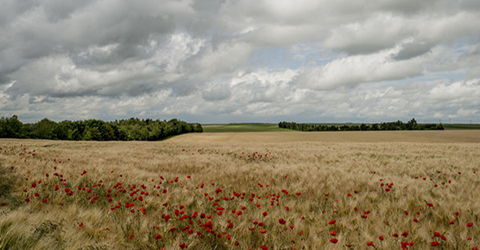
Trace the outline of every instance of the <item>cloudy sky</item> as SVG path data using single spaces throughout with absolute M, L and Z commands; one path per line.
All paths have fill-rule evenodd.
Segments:
M 476 0 L 256 0 L 137 0 L 133 1 L 107 0 L 0 0 L 0 116 L 18 115 L 22 122 L 34 122 L 46 117 L 56 121 L 88 119 L 114 120 L 132 117 L 162 119 L 177 118 L 191 122 L 211 123 L 296 121 L 301 122 L 374 122 L 416 119 L 420 122 L 447 122 L 480 123 L 480 1 Z

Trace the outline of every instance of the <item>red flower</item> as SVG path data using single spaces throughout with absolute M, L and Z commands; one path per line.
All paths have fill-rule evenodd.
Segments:
M 179 247 L 182 249 L 184 249 L 186 246 L 186 244 L 184 243 L 179 243 Z
M 433 207 L 433 205 L 434 204 L 430 203 L 425 204 L 430 207 Z
M 330 241 L 331 243 L 336 244 L 338 241 L 338 239 L 334 238 L 333 237 Z
M 266 212 L 264 212 L 262 213 L 264 217 L 268 215 L 268 213 Z
M 402 234 L 403 237 L 407 237 L 408 235 L 408 234 L 405 230 Z
M 330 235 L 332 236 L 336 236 L 336 232 L 332 230 L 331 232 L 330 230 Z
M 471 223 L 467 223 L 467 227 L 472 227 L 473 225 L 473 223 L 469 222 Z
M 155 237 L 156 240 L 161 239 L 161 235 L 159 234 L 158 233 Z
M 414 218 L 413 221 L 415 222 L 419 222 L 417 218 Z
M 279 221 L 279 223 L 283 225 L 284 224 L 286 224 L 286 221 L 282 218 L 280 218 Z
M 431 243 L 431 246 L 437 246 L 440 244 L 436 241 L 435 241 Z
M 259 247 L 263 250 L 268 250 L 268 248 L 266 246 L 262 245 Z
M 235 244 L 235 246 L 239 246 L 241 244 L 237 241 L 233 244 Z
M 332 220 L 327 224 L 330 224 L 331 225 L 336 223 L 336 220 Z
M 260 233 L 265 234 L 267 231 L 265 229 L 261 229 L 260 232 Z
M 383 236 L 379 236 L 379 240 L 383 241 L 384 239 L 384 237 Z
M 79 224 L 79 227 L 82 227 L 83 226 L 83 222 Z
M 367 242 L 367 246 L 371 246 L 375 248 L 375 246 L 374 246 L 372 241 L 368 241 L 370 242 Z

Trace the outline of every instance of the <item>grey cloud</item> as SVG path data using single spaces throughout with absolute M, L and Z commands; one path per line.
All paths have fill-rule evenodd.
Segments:
M 61 20 L 71 18 L 72 13 L 76 12 L 80 10 L 84 7 L 90 4 L 93 0 L 76 1 L 52 0 L 48 0 L 43 2 L 42 6 L 45 12 L 46 18 L 47 16 L 48 21 L 53 22 L 57 22 Z
M 221 101 L 229 98 L 231 94 L 231 93 L 230 89 L 226 86 L 217 86 L 219 87 L 214 87 L 209 90 L 205 91 L 202 91 L 202 98 L 206 101 L 213 102 L 217 101 Z
M 411 42 L 413 43 L 408 43 L 403 45 L 401 50 L 397 53 L 393 55 L 393 59 L 398 60 L 405 60 L 409 59 L 426 54 L 427 53 L 431 52 L 431 45 L 428 44 L 423 42 L 424 43 Z

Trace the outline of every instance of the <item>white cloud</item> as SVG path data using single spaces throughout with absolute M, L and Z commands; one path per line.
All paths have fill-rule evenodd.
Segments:
M 121 2 L 110 0 L 72 2 L 56 0 L 34 1 L 4 0 L 0 13 L 0 113 L 10 115 L 15 113 L 28 120 L 50 117 L 54 119 L 104 118 L 109 119 L 133 116 L 159 118 L 163 116 L 192 118 L 206 122 L 304 120 L 315 121 L 319 119 L 373 121 L 418 117 L 426 121 L 450 118 L 466 122 L 479 114 L 480 30 L 476 22 L 480 14 L 480 4 L 475 0 L 404 0 L 315 1 L 259 0 L 233 1 L 209 0 L 203 1 L 179 0 Z

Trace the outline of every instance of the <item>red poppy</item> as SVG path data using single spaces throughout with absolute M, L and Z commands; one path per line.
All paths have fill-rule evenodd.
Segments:
M 327 224 L 330 224 L 331 225 L 336 223 L 336 220 L 332 220 Z
M 471 223 L 467 223 L 467 227 L 472 227 L 473 225 L 473 223 L 469 222 Z
M 336 244 L 338 241 L 338 239 L 334 238 L 333 237 L 330 241 L 331 243 Z
M 159 234 L 158 233 L 155 237 L 156 240 L 161 239 L 161 235 Z

